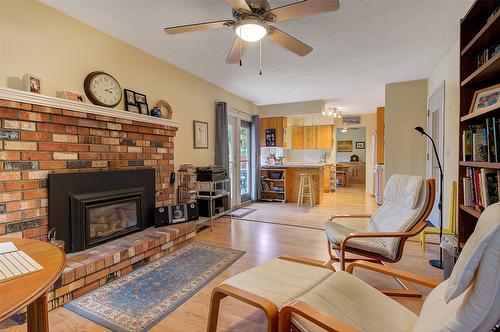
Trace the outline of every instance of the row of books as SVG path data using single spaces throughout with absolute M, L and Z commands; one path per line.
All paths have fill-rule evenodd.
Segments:
M 500 194 L 499 192 L 500 170 L 466 167 L 466 175 L 463 179 L 464 205 L 467 206 L 479 208 L 480 207 L 484 208 L 499 201 Z
M 467 130 L 462 131 L 462 138 L 463 152 L 462 161 L 489 162 L 500 162 L 500 118 L 491 117 L 486 119 L 484 124 L 470 125 Z
M 500 52 L 500 45 L 495 45 L 484 49 L 482 52 L 478 53 L 477 58 L 477 67 L 479 68 L 489 60 L 495 56 Z
M 275 185 L 272 183 L 264 181 L 261 181 L 261 191 L 269 191 L 280 192 L 280 193 L 284 192 L 284 187 Z

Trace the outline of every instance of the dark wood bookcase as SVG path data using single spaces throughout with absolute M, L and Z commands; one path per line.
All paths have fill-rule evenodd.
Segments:
M 486 48 L 495 44 L 500 44 L 500 11 L 490 18 L 495 9 L 500 5 L 500 0 L 476 0 L 465 16 L 461 21 L 460 29 L 460 129 L 458 137 L 459 147 L 459 166 L 458 198 L 459 202 L 458 219 L 458 238 L 459 246 L 462 247 L 473 231 L 482 210 L 463 205 L 464 199 L 463 178 L 466 174 L 467 167 L 495 169 L 500 169 L 500 163 L 491 162 L 483 162 L 463 161 L 462 132 L 471 125 L 484 123 L 486 118 L 500 117 L 500 108 L 487 112 L 479 112 L 469 113 L 475 91 L 500 83 L 500 53 L 494 56 L 478 68 L 478 54 Z

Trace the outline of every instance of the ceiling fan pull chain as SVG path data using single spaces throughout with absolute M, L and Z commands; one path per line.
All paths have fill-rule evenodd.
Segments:
M 239 43 L 239 53 L 240 57 L 239 62 L 239 66 L 242 66 L 242 53 L 241 49 L 242 43 L 243 42 L 240 38 Z
M 259 75 L 262 75 L 262 40 L 260 40 L 259 43 Z

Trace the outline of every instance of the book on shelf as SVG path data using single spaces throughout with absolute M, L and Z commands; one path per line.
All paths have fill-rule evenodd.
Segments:
M 484 124 L 470 125 L 467 129 L 462 132 L 462 161 L 487 162 L 500 162 L 500 118 L 496 117 L 492 117 L 486 119 Z
M 463 183 L 463 205 L 478 208 L 485 208 L 499 201 L 500 194 L 499 190 L 500 176 L 500 170 L 489 169 L 485 168 L 477 168 L 467 167 L 465 177 L 462 179 Z

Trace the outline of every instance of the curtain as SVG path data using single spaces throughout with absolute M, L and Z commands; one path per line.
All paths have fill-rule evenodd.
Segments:
M 253 114 L 251 124 L 251 156 L 252 174 L 251 178 L 252 182 L 251 199 L 255 201 L 260 199 L 260 162 L 260 135 L 259 116 Z
M 215 156 L 215 164 L 224 167 L 229 171 L 229 155 L 228 132 L 228 119 L 227 102 L 216 102 L 216 133 Z

